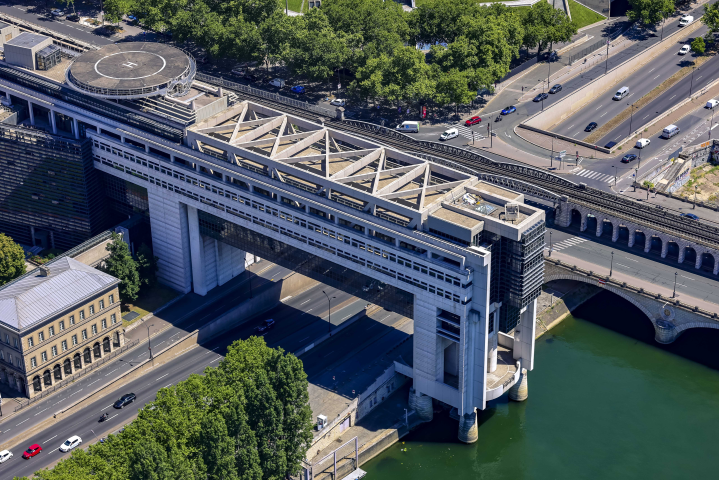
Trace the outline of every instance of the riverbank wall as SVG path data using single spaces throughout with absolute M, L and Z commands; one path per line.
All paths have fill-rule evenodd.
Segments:
M 568 290 L 556 291 L 550 287 L 545 286 L 538 300 L 538 311 L 541 307 L 541 312 L 537 314 L 537 319 L 536 338 L 539 338 L 564 320 L 575 309 L 599 293 L 602 289 L 593 285 L 585 284 L 574 285 Z

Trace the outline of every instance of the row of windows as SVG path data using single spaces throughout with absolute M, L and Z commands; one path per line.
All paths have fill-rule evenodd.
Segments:
M 47 335 L 47 340 L 56 334 L 56 329 L 54 325 L 48 326 Z M 41 330 L 37 332 L 38 344 L 39 344 L 46 340 L 45 331 Z M 57 325 L 59 333 L 65 330 L 66 326 L 65 320 L 60 320 Z M 28 348 L 33 347 L 35 343 L 34 336 L 28 336 L 27 339 Z M 67 320 L 70 326 L 76 325 L 75 315 L 70 315 Z M 105 310 L 105 300 L 101 298 L 98 302 L 99 311 Z M 81 308 L 78 312 L 79 321 L 83 321 L 85 318 L 85 310 Z M 91 316 L 96 313 L 95 306 L 93 303 L 88 306 L 89 315 Z M 114 295 L 110 294 L 108 297 L 109 306 L 114 305 Z M 112 314 L 113 323 L 115 323 L 115 314 Z
M 53 358 L 59 354 L 57 345 L 53 345 L 50 350 L 51 358 Z M 63 340 L 60 344 L 61 351 L 60 353 L 68 351 L 68 344 L 67 340 Z M 77 333 L 71 337 L 71 344 L 73 347 L 79 344 Z M 47 351 L 43 351 L 40 355 L 41 363 L 45 363 L 48 359 Z M 88 333 L 86 328 L 81 331 L 81 341 L 84 341 L 88 339 Z M 97 323 L 91 326 L 91 335 L 96 335 L 98 331 Z M 103 330 L 107 328 L 107 319 L 101 319 L 100 329 Z M 38 365 L 36 357 L 32 357 L 30 362 L 31 364 L 31 368 L 35 368 Z M 112 326 L 117 323 L 116 315 L 112 314 L 110 318 Z
M 14 366 L 22 367 L 22 358 L 18 356 L 15 356 L 10 353 L 5 353 L 4 351 L 0 350 L 0 360 L 4 361 Z

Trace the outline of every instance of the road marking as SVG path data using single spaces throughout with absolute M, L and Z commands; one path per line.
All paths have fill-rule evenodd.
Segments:
M 572 125 L 567 128 L 570 129 L 576 124 L 572 124 Z
M 634 93 L 634 92 L 630 94 L 625 98 L 627 98 L 631 97 Z
M 23 423 L 29 420 L 29 418 L 25 420 L 24 420 L 15 426 L 18 426 Z
M 99 379 L 97 380 L 96 380 L 93 382 L 87 385 L 90 386 L 95 383 L 101 380 Z
M 690 280 L 696 280 L 690 277 L 687 277 L 683 275 L 678 275 L 684 278 L 686 278 Z
M 311 299 L 309 299 L 304 302 L 300 304 L 300 306 L 305 304 L 311 301 Z
M 310 338 L 309 336 L 305 338 L 301 340 L 300 339 L 300 343 L 305 341 L 306 340 Z
M 388 315 L 381 320 L 379 321 L 381 322 L 385 322 L 383 321 L 390 317 L 390 315 Z
M 661 73 L 660 75 L 658 75 L 655 77 L 654 77 L 653 81 L 654 80 L 660 77 Z
M 607 114 L 609 112 L 606 112 L 599 117 L 601 118 Z
M 166 374 L 156 379 L 156 381 L 158 381 L 163 378 L 169 375 L 169 374 L 170 373 Z
M 374 324 L 367 328 L 366 331 L 378 325 L 378 323 L 374 323 Z
M 650 73 L 656 69 L 656 67 L 651 70 L 649 70 L 651 71 L 647 73 Z
M 630 267 L 629 266 L 618 263 L 617 264 L 618 266 L 622 266 L 626 268 L 632 268 Z
M 299 316 L 302 316 L 312 311 L 312 309 L 310 309 L 308 310 L 301 315 Z
M 173 385 L 171 384 L 169 384 L 164 387 L 162 388 L 167 388 Z
M 649 115 L 650 117 L 650 114 L 646 115 L 645 118 L 644 116 L 642 120 L 646 119 Z
M 102 411 L 103 411 L 108 408 L 112 407 L 114 404 L 111 404 L 107 406 L 102 409 Z
M 677 283 L 677 285 L 682 286 L 688 287 L 687 286 L 687 285 Z
M 626 260 L 633 261 L 639 263 L 639 261 L 637 260 L 626 257 L 622 257 Z
M 220 346 L 216 347 L 206 352 L 206 354 L 210 354 L 211 353 L 221 347 L 218 347 Z
M 719 123 L 718 123 L 714 125 L 713 125 L 710 130 L 712 130 L 718 126 L 719 126 Z
M 281 302 L 284 302 L 289 299 L 293 297 L 292 295 L 286 297 L 282 299 L 281 298 Z
M 325 358 L 335 352 L 333 351 L 331 351 L 331 352 L 324 356 L 323 358 Z
M 56 435 L 52 437 L 44 442 L 45 443 L 46 443 L 52 440 L 58 436 Z
M 351 316 L 353 315 L 347 315 L 347 316 L 341 319 L 341 321 L 342 321 L 350 317 Z
M 107 421 L 111 420 L 119 415 L 120 414 L 115 414 L 115 415 L 107 419 Z
M 35 414 L 34 416 L 36 416 L 45 411 L 49 409 L 49 408 L 50 407 L 46 408 Z
M 68 399 L 71 395 L 72 396 L 77 393 L 78 393 L 84 389 L 79 389 L 79 390 L 75 392 L 70 395 L 69 395 Z
M 698 80 L 702 78 L 702 76 L 700 76 L 699 75 Z
M 674 98 L 675 96 L 676 98 L 676 94 L 674 95 L 671 97 L 670 96 L 670 100 Z
M 573 135 L 573 137 L 577 137 L 575 136 L 581 132 L 579 130 L 577 133 L 576 131 Z
M 210 364 L 215 362 L 216 361 L 221 359 L 223 357 L 221 356 L 217 358 L 210 362 Z
M 48 455 L 54 452 L 56 450 L 52 449 L 54 450 L 47 451 L 47 453 Z
M 113 373 L 119 369 L 116 369 L 112 371 L 105 375 L 106 376 L 107 376 Z
M 601 105 L 595 109 L 595 111 L 600 109 L 601 107 L 602 109 L 602 105 Z

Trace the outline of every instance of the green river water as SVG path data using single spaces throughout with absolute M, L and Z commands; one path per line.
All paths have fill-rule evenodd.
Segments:
M 534 370 L 528 376 L 529 398 L 525 403 L 510 402 L 506 396 L 490 403 L 485 411 L 479 412 L 479 441 L 472 445 L 461 444 L 456 440 L 458 423 L 445 414 L 436 414 L 434 421 L 419 428 L 363 467 L 368 473 L 366 480 L 557 479 L 702 479 L 719 478 L 719 331 L 704 329 L 689 330 L 670 346 L 662 347 L 654 342 L 652 324 L 637 308 L 608 292 L 601 292 L 537 341 Z

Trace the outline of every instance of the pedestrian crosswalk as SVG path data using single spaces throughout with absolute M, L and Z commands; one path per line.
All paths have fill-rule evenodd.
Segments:
M 563 240 L 559 242 L 554 243 L 551 246 L 554 251 L 559 251 L 570 247 L 575 246 L 587 241 L 587 239 L 575 236 L 568 239 Z M 545 250 L 549 250 L 551 245 L 545 245 Z
M 449 128 L 457 128 L 459 135 L 466 137 L 464 138 L 473 139 L 473 130 L 463 124 L 458 123 L 456 124 L 445 124 Z M 483 137 L 482 133 L 486 133 L 486 128 L 480 124 L 475 126 L 474 135 L 475 140 Z
M 583 169 L 573 174 L 575 175 L 587 178 L 593 180 L 597 180 L 608 183 L 613 182 L 615 178 L 614 175 L 605 174 L 587 169 Z

